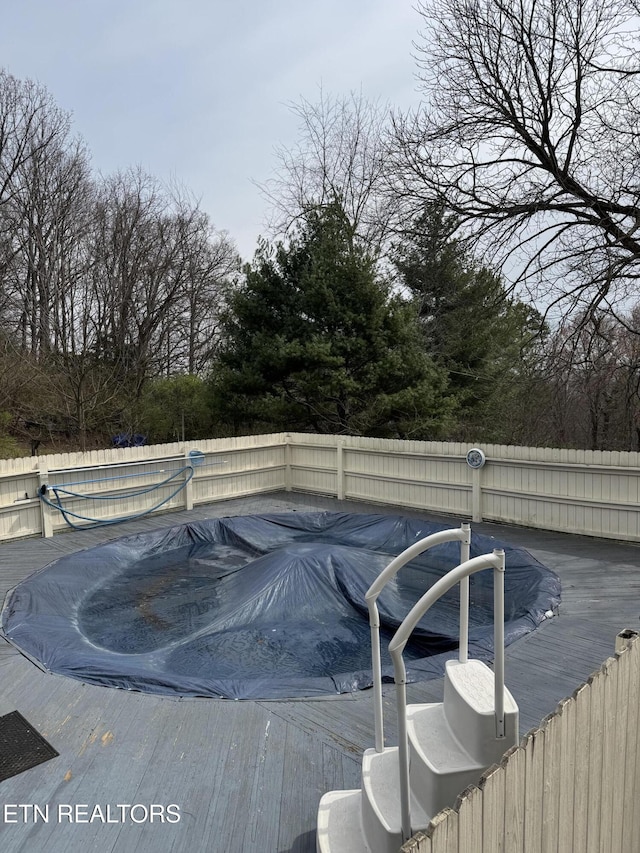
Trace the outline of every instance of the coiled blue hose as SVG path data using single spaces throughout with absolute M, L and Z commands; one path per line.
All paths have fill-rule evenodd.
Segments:
M 62 502 L 63 498 L 71 498 L 91 500 L 113 500 L 113 495 L 87 494 L 71 490 L 67 486 L 73 486 L 98 483 L 127 478 L 152 475 L 159 472 L 144 472 L 140 474 L 129 474 L 118 477 L 111 477 L 80 481 L 66 485 L 42 486 L 38 493 L 42 502 L 60 512 L 68 525 L 74 529 L 90 529 L 136 519 L 144 516 L 160 508 L 178 494 L 192 478 L 194 473 L 194 465 L 192 464 L 178 468 L 167 478 L 151 486 L 139 489 L 127 494 L 119 495 L 120 499 L 129 499 L 153 492 L 172 482 L 184 472 L 185 476 L 184 481 L 179 483 L 171 493 L 156 504 L 139 512 L 108 519 L 101 519 L 81 514 L 64 507 Z M 48 499 L 49 492 L 55 496 L 54 500 Z M 73 519 L 86 523 L 78 524 Z M 194 458 L 194 464 L 198 463 Z

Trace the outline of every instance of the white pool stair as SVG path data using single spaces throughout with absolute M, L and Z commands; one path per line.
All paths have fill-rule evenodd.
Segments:
M 432 818 L 445 806 L 453 806 L 459 794 L 469 785 L 478 782 L 484 772 L 519 740 L 518 706 L 504 684 L 504 553 L 501 549 L 469 560 L 470 528 L 465 523 L 458 529 L 442 531 L 419 541 L 395 558 L 380 575 L 366 594 L 371 628 L 374 687 L 375 747 L 363 753 L 361 789 L 328 792 L 321 798 L 317 820 L 317 853 L 397 853 L 404 842 L 417 830 L 426 828 Z M 379 635 L 380 622 L 376 602 L 383 588 L 405 564 L 436 544 L 457 540 L 461 542 L 461 563 L 439 580 L 422 596 L 403 621 L 389 645 L 396 687 L 399 746 L 384 747 Z M 460 647 L 458 659 L 446 661 L 443 703 L 406 705 L 406 672 L 402 654 L 414 628 L 431 606 L 459 581 L 460 585 Z M 487 568 L 494 570 L 494 669 L 479 660 L 468 659 L 469 575 Z

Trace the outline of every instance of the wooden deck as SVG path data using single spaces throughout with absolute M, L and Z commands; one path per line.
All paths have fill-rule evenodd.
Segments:
M 57 749 L 60 756 L 0 784 L 0 849 L 5 853 L 63 853 L 93 851 L 100 853 L 168 853 L 172 851 L 220 853 L 306 853 L 315 850 L 315 817 L 319 799 L 326 790 L 360 786 L 360 753 L 373 744 L 371 692 L 319 700 L 275 701 L 179 700 L 98 687 L 42 672 L 0 638 L 0 714 L 18 709 Z M 563 578 L 561 614 L 506 650 L 506 681 L 520 707 L 522 733 L 534 726 L 613 652 L 616 633 L 624 627 L 639 628 L 640 550 L 636 545 L 482 523 L 474 528 L 511 544 L 522 545 Z M 64 533 L 49 540 L 33 539 L 0 544 L 0 598 L 21 579 L 62 555 L 134 532 L 206 517 L 291 510 L 328 510 L 391 512 L 399 511 L 303 495 L 279 494 L 219 503 L 187 513 L 177 513 L 95 530 Z M 409 701 L 441 701 L 441 679 L 409 686 Z M 152 823 L 142 807 L 171 805 L 179 806 L 180 822 L 162 821 L 158 807 Z M 393 687 L 385 688 L 388 742 L 394 743 Z M 123 820 L 118 806 L 141 805 Z M 71 823 L 68 806 L 83 807 Z M 95 805 L 102 806 L 102 814 L 87 822 Z M 443 520 L 439 517 L 410 511 L 405 514 Z M 32 805 L 40 806 L 41 813 L 34 816 Z

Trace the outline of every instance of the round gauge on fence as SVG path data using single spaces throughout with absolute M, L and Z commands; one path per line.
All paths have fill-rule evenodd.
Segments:
M 480 448 L 471 448 L 466 455 L 466 463 L 473 469 L 479 469 L 483 467 L 486 461 L 485 453 Z

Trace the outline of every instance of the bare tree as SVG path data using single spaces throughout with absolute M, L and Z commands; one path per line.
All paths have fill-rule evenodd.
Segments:
M 0 69 L 0 407 L 12 410 L 14 429 L 19 421 L 26 438 L 42 428 L 46 436 L 59 428 L 78 435 L 84 448 L 88 433 L 118 426 L 119 415 L 140 395 L 146 380 L 162 373 L 204 372 L 215 345 L 223 291 L 239 268 L 239 257 L 229 236 L 215 231 L 195 201 L 178 187 L 167 187 L 138 169 L 95 181 L 83 142 L 72 136 L 70 115 L 58 108 L 43 86 L 14 78 Z
M 272 205 L 272 230 L 277 233 L 290 233 L 295 225 L 319 208 L 339 205 L 354 238 L 374 254 L 378 253 L 387 235 L 393 210 L 386 193 L 387 171 L 386 167 L 388 110 L 377 103 L 369 101 L 360 93 L 352 93 L 346 97 L 331 97 L 322 91 L 316 104 L 304 99 L 289 106 L 299 121 L 299 139 L 292 148 L 281 147 L 276 150 L 277 167 L 273 177 L 259 186 Z
M 11 258 L 4 275 L 5 292 L 12 295 L 14 323 L 21 349 L 45 358 L 54 349 L 65 346 L 71 335 L 66 325 L 68 303 L 75 290 L 73 278 L 84 273 L 83 241 L 87 232 L 93 190 L 86 153 L 81 143 L 62 140 L 62 144 L 39 149 L 18 171 L 20 186 L 2 211 L 2 221 L 10 233 Z
M 637 51 L 638 25 L 634 0 L 421 0 L 418 6 L 426 27 L 418 48 L 421 85 L 427 104 L 415 114 L 395 117 L 397 188 L 408 207 L 420 206 L 426 199 L 444 203 L 460 217 L 460 228 L 472 233 L 513 281 L 530 285 L 532 294 L 550 306 L 562 301 L 564 311 L 610 305 L 629 296 L 640 274 L 640 68 Z
M 541 442 L 553 446 L 587 447 L 596 450 L 636 450 L 640 448 L 640 336 L 632 330 L 640 328 L 640 303 L 627 314 L 619 317 L 606 310 L 594 309 L 585 316 L 576 315 L 553 333 L 545 343 L 540 364 L 539 391 L 536 395 L 536 406 L 541 414 L 534 443 Z
M 18 330 L 21 350 L 46 353 L 52 345 L 52 313 L 61 289 L 61 253 L 68 244 L 78 185 L 86 181 L 88 172 L 87 158 L 82 143 L 71 138 L 70 115 L 58 108 L 44 88 L 30 81 L 20 81 L 0 69 L 0 311 L 7 331 Z
M 617 357 L 621 365 L 623 380 L 621 398 L 622 396 L 623 425 L 626 432 L 626 440 L 625 449 L 640 450 L 640 337 L 633 330 L 640 329 L 640 303 L 637 303 L 632 309 L 628 317 L 619 324 L 619 330 L 616 340 Z
M 102 359 L 117 365 L 128 380 L 135 396 L 139 396 L 145 381 L 151 376 L 202 368 L 215 335 L 217 304 L 224 281 L 238 265 L 237 254 L 229 238 L 214 232 L 206 216 L 189 198 L 168 193 L 159 182 L 138 170 L 119 174 L 108 180 L 99 193 L 93 251 L 95 262 L 93 272 L 96 290 L 96 325 L 102 331 L 98 351 Z
M 186 237 L 184 248 L 186 264 L 186 274 L 183 287 L 177 297 L 172 310 L 164 319 L 159 330 L 159 338 L 157 346 L 157 372 L 169 376 L 176 373 L 202 374 L 209 368 L 219 337 L 219 319 L 224 304 L 226 290 L 240 272 L 240 259 L 234 244 L 225 232 L 216 232 L 205 212 L 197 211 L 193 218 L 192 226 Z
M 40 150 L 49 148 L 55 142 L 68 134 L 70 120 L 69 115 L 57 107 L 52 97 L 44 87 L 29 80 L 23 81 L 16 78 L 3 69 L 0 69 L 0 205 L 5 204 L 19 190 L 20 182 L 15 181 L 16 174 Z
M 80 140 L 72 137 L 70 115 L 57 107 L 48 92 L 35 83 L 20 81 L 0 71 L 0 306 L 4 336 L 4 365 L 21 365 L 16 376 L 1 376 L 2 393 L 14 415 L 14 427 L 33 437 L 33 430 L 50 429 L 84 423 L 86 364 L 82 364 L 82 381 L 77 381 L 78 368 L 82 360 L 82 316 L 87 307 L 82 303 L 88 266 L 86 238 L 93 205 L 93 189 L 86 150 Z M 97 394 L 102 404 L 104 394 Z

